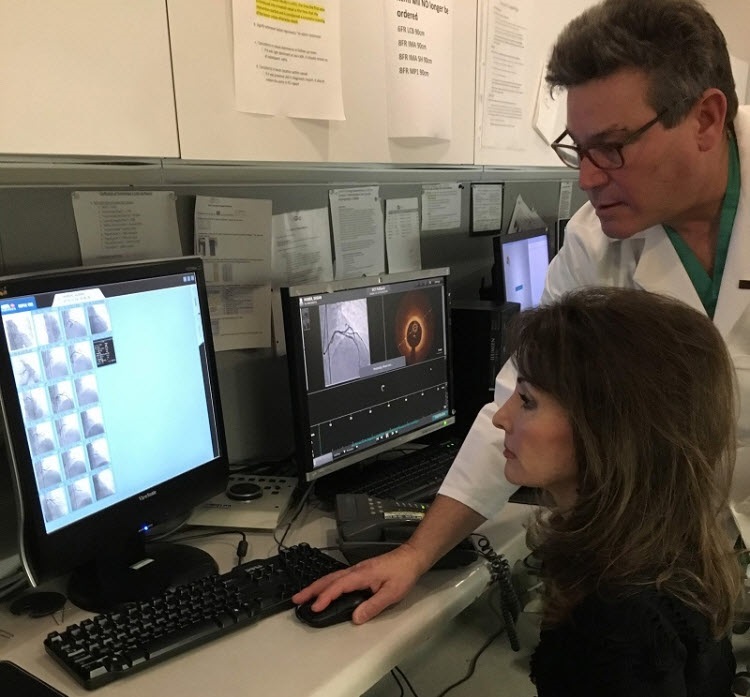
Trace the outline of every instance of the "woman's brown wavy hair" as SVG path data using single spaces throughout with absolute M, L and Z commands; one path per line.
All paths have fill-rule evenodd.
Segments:
M 707 616 L 717 637 L 729 628 L 741 583 L 739 566 L 724 525 L 728 515 L 728 499 L 736 451 L 736 389 L 733 366 L 721 335 L 708 318 L 679 301 L 640 290 L 589 287 L 568 294 L 555 303 L 522 313 L 513 329 L 512 350 L 519 375 L 555 398 L 565 409 L 572 425 L 578 469 L 578 498 L 572 510 L 540 509 L 528 529 L 529 546 L 543 559 L 546 591 L 544 621 L 549 626 L 562 622 L 585 596 L 595 591 L 622 595 L 648 586 L 672 595 Z

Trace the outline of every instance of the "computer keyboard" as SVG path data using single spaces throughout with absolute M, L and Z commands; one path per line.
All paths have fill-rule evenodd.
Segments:
M 316 548 L 301 544 L 286 549 L 267 559 L 249 561 L 221 575 L 214 575 L 169 590 L 151 600 L 127 604 L 115 611 L 101 614 L 69 626 L 63 632 L 51 632 L 44 641 L 45 650 L 64 667 L 86 689 L 95 689 L 199 645 L 292 607 L 291 596 L 323 575 L 348 566 Z
M 437 493 L 462 443 L 461 439 L 446 439 L 426 446 L 390 460 L 379 460 L 372 464 L 361 468 L 349 468 L 341 472 L 321 479 L 316 485 L 316 494 L 320 499 L 334 501 L 336 495 L 341 493 L 366 494 L 377 498 L 401 501 L 432 501 Z

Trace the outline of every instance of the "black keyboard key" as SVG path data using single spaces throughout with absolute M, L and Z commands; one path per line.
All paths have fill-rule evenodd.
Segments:
M 185 649 L 222 634 L 222 625 L 214 620 L 204 620 L 204 621 L 176 631 L 160 638 L 145 643 L 142 647 L 147 659 L 151 660 L 179 653 Z M 227 623 L 226 627 L 234 623 Z

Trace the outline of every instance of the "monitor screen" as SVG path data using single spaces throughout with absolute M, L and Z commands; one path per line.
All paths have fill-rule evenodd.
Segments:
M 451 387 L 448 268 L 339 281 L 326 284 L 299 286 L 281 289 L 300 474 L 301 480 L 312 480 L 455 422 Z
M 151 527 L 179 515 L 218 492 L 226 484 L 226 450 L 202 266 L 199 258 L 136 262 L 20 275 L 0 279 L 0 314 L 2 321 L 0 392 L 10 457 L 16 480 L 22 519 L 21 552 L 32 581 L 42 580 L 96 559 L 108 549 L 124 550 L 144 544 L 141 539 Z
M 500 286 L 499 291 L 504 293 L 503 302 L 519 302 L 521 310 L 537 307 L 541 300 L 547 269 L 550 261 L 549 236 L 546 231 L 536 231 L 528 233 L 518 233 L 493 237 L 494 269 L 497 276 L 495 283 Z

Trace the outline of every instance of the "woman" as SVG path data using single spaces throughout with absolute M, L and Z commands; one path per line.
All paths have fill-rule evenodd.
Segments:
M 740 570 L 724 525 L 735 450 L 735 398 L 733 369 L 722 338 L 710 320 L 676 300 L 638 290 L 591 288 L 571 293 L 551 305 L 522 313 L 516 326 L 513 353 L 519 376 L 515 392 L 493 417 L 495 426 L 505 431 L 505 475 L 511 483 L 542 488 L 548 500 L 529 527 L 528 545 L 542 561 L 545 586 L 541 639 L 532 661 L 531 676 L 541 697 L 575 695 L 728 697 L 736 663 L 727 634 L 740 587 Z

